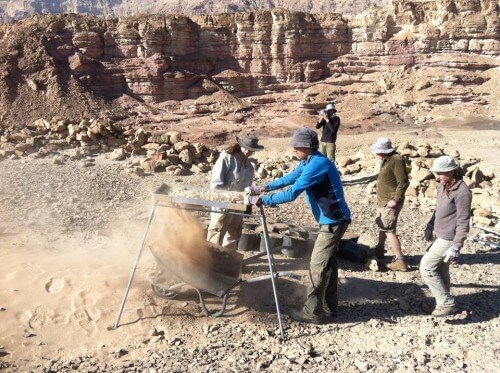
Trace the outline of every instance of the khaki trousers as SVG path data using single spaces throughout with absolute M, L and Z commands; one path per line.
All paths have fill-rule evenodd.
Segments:
M 337 295 L 338 269 L 337 257 L 340 241 L 347 228 L 350 223 L 346 223 L 341 225 L 320 225 L 320 231 L 314 246 L 310 262 L 310 267 L 309 271 L 310 279 L 310 285 L 308 286 L 307 299 L 303 307 L 303 312 L 309 317 L 315 318 L 325 316 L 335 316 L 338 302 Z
M 242 230 L 243 216 L 229 214 L 211 213 L 211 218 L 207 233 L 207 240 L 212 243 L 227 247 L 234 250 L 237 250 L 238 242 L 241 236 Z
M 420 272 L 423 279 L 431 291 L 436 300 L 436 306 L 455 306 L 455 300 L 450 293 L 450 284 L 449 263 L 444 261 L 444 255 L 450 247 L 453 242 L 439 238 L 437 238 L 427 250 L 421 260 L 420 265 Z
M 335 143 L 331 143 L 321 142 L 320 145 L 320 152 L 323 154 L 334 163 L 335 163 L 335 159 L 336 145 Z

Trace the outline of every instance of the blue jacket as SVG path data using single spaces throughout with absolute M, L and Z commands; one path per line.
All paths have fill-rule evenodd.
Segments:
M 339 225 L 350 221 L 350 211 L 346 202 L 344 195 L 339 173 L 334 165 L 331 161 L 318 151 L 314 151 L 306 160 L 301 161 L 296 169 L 290 173 L 276 180 L 265 185 L 265 190 L 270 191 L 282 188 L 291 185 L 291 188 L 271 194 L 267 194 L 262 197 L 262 203 L 265 205 L 276 205 L 293 201 L 304 191 L 306 191 L 308 203 L 316 220 L 321 224 L 330 224 Z

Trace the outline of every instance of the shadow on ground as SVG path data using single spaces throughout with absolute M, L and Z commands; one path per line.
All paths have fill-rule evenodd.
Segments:
M 377 319 L 396 324 L 396 318 L 411 315 L 428 315 L 435 306 L 434 299 L 426 296 L 423 290 L 426 286 L 421 283 L 384 281 L 380 280 L 351 277 L 340 279 L 338 291 L 339 304 L 338 315 L 333 322 L 338 323 L 367 322 L 372 319 Z M 267 320 L 274 322 L 276 318 L 276 306 L 271 279 L 250 283 L 246 281 L 269 273 L 269 266 L 265 257 L 253 263 L 246 263 L 242 276 L 243 281 L 235 285 L 228 298 L 227 305 L 222 317 L 231 318 L 249 313 L 260 315 L 254 320 L 260 322 Z M 463 318 L 446 320 L 451 324 L 466 324 L 487 321 L 496 317 L 500 308 L 500 286 L 477 283 L 452 285 L 452 293 L 460 293 L 460 288 L 477 289 L 477 292 L 455 295 L 459 311 L 465 311 Z M 278 282 L 279 303 L 282 314 L 288 314 L 292 308 L 301 307 L 306 297 L 307 278 L 303 278 L 301 282 L 281 276 Z M 171 309 L 180 308 L 183 303 L 190 303 L 189 311 L 181 310 L 173 314 L 206 317 L 198 306 L 199 298 L 196 292 L 187 286 L 180 290 L 174 299 L 168 300 Z M 297 259 L 275 256 L 275 266 L 277 271 L 307 271 L 309 266 L 308 258 Z M 499 252 L 493 253 L 463 254 L 463 263 L 470 265 L 491 263 L 497 264 L 500 257 Z M 219 311 L 223 306 L 221 298 L 208 293 L 203 293 L 205 304 L 210 311 Z M 367 271 L 362 264 L 339 260 L 340 269 L 348 269 L 353 272 L 360 271 Z M 420 254 L 406 257 L 413 270 L 417 270 L 421 258 Z

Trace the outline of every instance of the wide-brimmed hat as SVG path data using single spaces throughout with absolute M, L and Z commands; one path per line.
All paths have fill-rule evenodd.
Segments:
M 332 103 L 328 103 L 325 108 L 324 110 L 326 111 L 330 111 L 337 112 L 335 105 Z
M 431 169 L 429 170 L 432 172 L 439 173 L 452 171 L 458 168 L 459 166 L 454 158 L 450 156 L 441 156 L 434 161 Z
M 254 152 L 260 151 L 264 149 L 264 146 L 258 144 L 258 139 L 255 135 L 251 134 L 247 134 L 246 136 L 242 138 L 236 137 L 237 142 L 241 147 Z
M 295 132 L 289 145 L 293 147 L 312 148 L 317 148 L 319 145 L 317 134 L 315 131 L 309 128 L 298 128 Z
M 376 142 L 370 146 L 371 149 L 373 153 L 380 154 L 387 154 L 391 153 L 395 150 L 392 146 L 392 144 L 389 138 L 385 138 L 381 137 L 382 138 L 378 138 Z

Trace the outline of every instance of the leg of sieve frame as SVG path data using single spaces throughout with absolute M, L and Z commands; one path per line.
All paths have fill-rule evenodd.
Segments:
M 263 237 L 265 241 L 265 246 L 267 254 L 270 272 L 273 291 L 277 313 L 281 336 L 283 341 L 285 340 L 285 333 L 282 322 L 281 316 L 277 285 L 277 275 L 275 274 L 275 270 L 268 233 L 265 215 L 263 205 L 260 206 L 261 218 L 261 223 L 263 230 Z
M 129 279 L 123 299 L 121 305 L 114 327 L 115 330 L 118 327 L 126 301 L 137 267 L 144 245 L 149 229 L 154 213 L 157 202 L 155 201 L 151 209 L 148 219 L 146 229 L 144 233 L 140 248 L 139 248 Z

